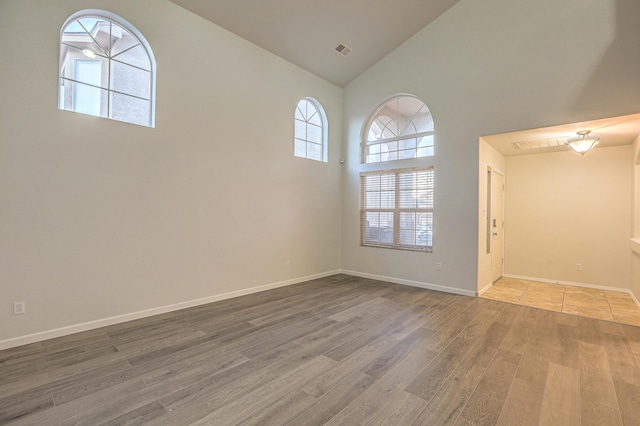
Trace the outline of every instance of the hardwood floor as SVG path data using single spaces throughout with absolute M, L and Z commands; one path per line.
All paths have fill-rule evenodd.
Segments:
M 391 425 L 494 424 L 509 425 L 638 424 L 640 417 L 640 328 L 485 299 L 465 297 L 338 274 L 331 277 L 16 348 L 0 351 L 0 424 L 51 425 L 87 424 L 92 425 L 146 424 L 155 425 L 320 425 Z

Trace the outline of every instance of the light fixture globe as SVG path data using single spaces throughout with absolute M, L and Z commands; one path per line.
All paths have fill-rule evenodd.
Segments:
M 591 132 L 590 130 L 576 132 L 579 138 L 570 140 L 565 144 L 577 153 L 583 155 L 592 149 L 598 144 L 600 138 L 588 137 Z

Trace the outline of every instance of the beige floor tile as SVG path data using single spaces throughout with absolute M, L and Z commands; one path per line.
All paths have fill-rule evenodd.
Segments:
M 640 310 L 636 313 L 618 313 L 614 312 L 613 314 L 615 321 L 620 323 L 633 325 L 640 326 Z
M 606 297 L 602 291 L 600 294 L 595 293 L 591 293 L 577 292 L 571 290 L 567 288 L 564 294 L 564 303 L 569 305 L 587 307 L 592 307 L 596 309 L 609 309 L 609 303 Z
M 633 303 L 617 303 L 610 300 L 609 303 L 612 312 L 635 313 L 636 313 L 640 314 L 640 309 Z
M 591 297 L 605 297 L 605 291 L 597 289 L 588 288 L 571 286 L 566 286 L 565 291 L 567 293 L 586 296 Z
M 553 311 L 560 312 L 562 311 L 562 302 L 553 302 L 536 298 L 530 298 L 522 297 L 518 302 L 519 305 L 527 306 L 532 307 Z
M 488 291 L 483 294 L 485 298 L 564 313 L 640 326 L 640 310 L 628 293 L 607 291 L 603 290 L 507 278 L 500 278 Z
M 502 278 L 493 283 L 493 287 L 516 289 L 523 291 L 526 290 L 529 285 L 529 281 L 517 279 L 506 278 Z
M 625 292 L 606 291 L 605 289 L 605 294 L 608 299 L 616 299 L 629 300 L 633 302 L 633 300 L 629 294 Z
M 558 288 L 548 288 L 539 286 L 532 283 L 522 296 L 521 300 L 525 299 L 528 300 L 536 300 L 545 302 L 556 303 L 562 304 L 564 299 L 564 290 L 562 287 Z
M 539 282 L 535 281 L 531 281 L 529 285 L 530 290 L 543 291 L 558 292 L 556 291 L 564 292 L 564 285 L 547 283 Z
M 483 293 L 482 297 L 494 300 L 515 303 L 520 299 L 522 293 L 510 293 L 506 291 L 495 290 L 493 286 L 492 288 Z
M 598 309 L 593 307 L 587 306 L 582 306 L 568 305 L 565 303 L 562 308 L 562 312 L 565 313 L 573 314 L 591 318 L 614 321 L 613 315 L 609 309 Z

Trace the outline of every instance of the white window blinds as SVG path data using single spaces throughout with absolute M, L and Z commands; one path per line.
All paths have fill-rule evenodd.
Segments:
M 432 252 L 433 207 L 434 199 L 434 167 L 424 168 L 402 169 L 390 171 L 365 172 L 360 174 L 360 209 L 361 231 L 361 245 L 418 251 Z

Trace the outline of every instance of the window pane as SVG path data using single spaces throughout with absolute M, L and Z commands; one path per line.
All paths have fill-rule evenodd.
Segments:
M 134 46 L 138 45 L 139 41 L 128 31 L 116 23 L 112 23 L 111 33 L 112 39 L 110 52 L 112 57 L 116 57 L 120 55 L 125 51 L 130 49 Z
M 314 111 L 315 110 L 309 118 L 309 123 L 319 126 L 322 126 L 322 122 L 320 114 L 318 110 L 314 107 Z
M 308 142 L 307 145 L 307 158 L 320 161 L 322 160 L 322 146 L 314 143 Z
M 412 138 L 408 139 L 404 139 L 399 141 L 399 150 L 403 150 L 412 149 L 416 148 L 417 143 L 417 139 L 415 138 Z
M 378 192 L 365 192 L 365 196 L 364 205 L 366 209 L 376 209 L 380 208 L 380 193 Z
M 417 200 L 415 196 L 416 194 L 414 190 L 404 190 L 399 192 L 399 200 L 400 208 L 417 208 Z
M 307 139 L 308 141 L 320 144 L 322 143 L 322 128 L 314 125 L 310 123 L 307 127 Z
M 433 131 L 434 127 L 433 119 L 431 114 L 429 110 L 425 106 L 421 109 L 419 113 L 414 117 L 413 122 L 416 128 L 416 132 L 420 133 L 428 131 Z
M 364 233 L 363 240 L 370 243 L 388 244 L 389 245 L 393 244 L 393 213 L 377 212 L 367 212 L 365 216 Z
M 149 100 L 145 100 L 121 94 L 111 92 L 111 113 L 109 118 L 132 123 L 149 126 L 151 123 L 151 103 Z
M 307 145 L 306 141 L 298 139 L 295 139 L 294 150 L 294 155 L 300 157 L 306 158 L 306 145 Z
M 139 69 L 116 61 L 111 61 L 111 90 L 134 96 L 140 97 L 146 99 L 150 99 L 151 95 L 151 77 L 150 72 Z
M 432 240 L 433 212 L 429 212 L 427 213 L 420 213 L 417 215 L 418 221 L 416 228 L 416 245 L 424 247 L 433 247 Z
M 133 47 L 119 54 L 113 56 L 113 58 L 120 62 L 141 68 L 142 68 L 150 72 L 151 68 L 150 60 L 145 48 L 142 45 L 138 44 Z M 132 40 L 132 42 L 136 43 L 136 40 Z
M 85 30 L 90 33 L 93 34 L 97 31 L 97 25 L 99 20 L 96 18 L 90 18 L 84 17 L 86 18 L 81 18 L 78 20 Z
M 398 150 L 398 142 L 396 141 L 392 141 L 394 142 L 389 142 L 381 144 L 380 145 L 381 151 L 384 152 L 394 152 Z
M 74 106 L 73 110 L 77 112 L 98 116 L 100 116 L 100 103 L 101 89 L 82 84 L 76 83 L 74 91 Z
M 63 105 L 63 109 L 96 116 L 106 116 L 106 107 L 107 91 L 102 89 L 87 85 L 66 80 L 62 80 L 62 84 L 65 88 L 59 94 L 65 97 L 59 102 Z
M 300 139 L 306 140 L 307 138 L 307 125 L 304 121 L 295 120 L 295 138 Z
M 103 78 L 103 70 L 108 69 L 108 61 L 103 58 L 89 59 L 76 49 L 70 49 L 66 56 L 66 60 L 62 65 L 61 77 L 80 82 L 105 88 L 108 88 L 106 78 Z
M 380 159 L 380 155 L 378 154 L 374 154 L 370 155 L 367 155 L 367 163 L 376 163 L 381 161 Z
M 418 157 L 433 156 L 434 154 L 434 135 L 429 135 L 423 137 L 419 139 L 418 146 L 417 155 Z
M 396 177 L 395 174 L 386 174 L 381 176 L 380 177 L 380 189 L 383 190 L 395 190 Z
M 395 191 L 384 191 L 380 193 L 380 207 L 382 208 L 386 208 L 391 209 L 395 208 Z
M 400 215 L 400 239 L 399 243 L 402 245 L 415 245 L 416 241 L 416 213 L 401 212 Z
M 104 54 L 104 51 L 96 44 L 91 36 L 85 30 L 78 20 L 74 20 L 64 29 L 61 38 L 61 43 L 76 47 L 79 50 L 87 48 L 96 52 Z

